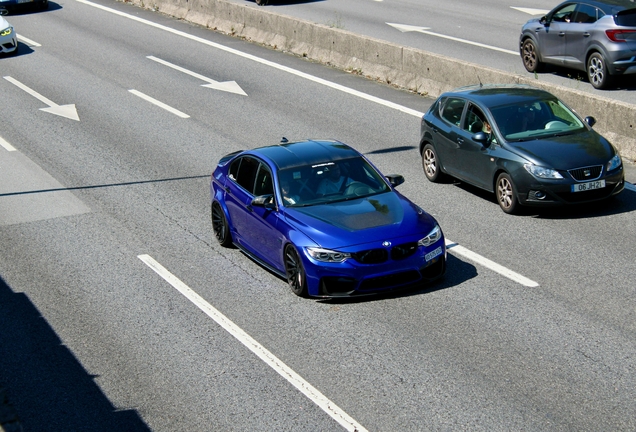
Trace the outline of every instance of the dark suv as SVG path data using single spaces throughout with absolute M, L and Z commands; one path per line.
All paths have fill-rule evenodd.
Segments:
M 539 72 L 544 62 L 587 72 L 590 83 L 597 89 L 604 89 L 610 86 L 613 75 L 636 74 L 636 2 L 632 0 L 606 0 L 602 1 L 567 1 L 562 3 L 540 19 L 532 19 L 523 25 L 520 37 L 520 52 L 525 68 L 530 72 Z

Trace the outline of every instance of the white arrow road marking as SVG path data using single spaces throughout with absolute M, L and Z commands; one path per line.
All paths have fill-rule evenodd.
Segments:
M 134 89 L 130 89 L 129 92 L 147 101 L 168 111 L 182 118 L 189 118 L 190 116 L 174 108 L 170 107 L 170 106 Z
M 539 16 L 546 15 L 549 11 L 550 10 L 538 9 L 530 8 L 512 7 L 511 5 L 511 8 L 530 15 L 535 15 Z
M 447 239 L 445 240 L 447 250 L 451 251 L 455 254 L 460 255 L 472 261 L 490 269 L 516 282 L 528 287 L 539 287 L 538 283 L 527 278 L 513 271 L 490 260 L 474 252 Z
M 161 59 L 157 58 L 153 56 L 147 56 L 147 58 L 164 65 L 174 69 L 192 76 L 201 80 L 208 82 L 210 84 L 204 84 L 201 86 L 223 91 L 242 95 L 247 96 L 247 95 L 238 84 L 234 81 L 219 82 L 194 72 L 173 64 Z
M 16 151 L 16 149 L 10 144 L 0 136 L 0 145 L 8 151 Z
M 345 412 L 279 359 L 195 292 L 176 277 L 150 256 L 144 254 L 137 257 L 224 329 L 273 369 L 336 421 L 347 430 L 353 432 L 367 432 L 367 430 Z
M 80 120 L 74 104 L 64 105 L 58 105 L 16 80 L 9 76 L 3 78 L 12 83 L 49 106 L 49 108 L 40 108 L 40 110 L 78 121 Z
M 23 36 L 19 34 L 17 36 L 18 40 L 19 40 L 25 43 L 30 46 L 35 47 L 41 47 L 41 44 L 38 43 Z
M 429 27 L 421 27 L 401 24 L 389 23 L 387 21 L 386 25 L 387 24 L 393 27 L 402 32 L 417 32 L 425 34 L 450 40 L 484 48 L 518 56 L 520 52 L 505 49 L 463 39 L 441 34 L 428 31 Z

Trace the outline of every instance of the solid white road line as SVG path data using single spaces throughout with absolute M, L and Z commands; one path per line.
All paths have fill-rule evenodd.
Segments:
M 367 430 L 305 380 L 226 317 L 166 269 L 149 255 L 144 254 L 137 257 L 142 261 L 223 328 L 301 392 L 348 431 L 357 432 L 367 432 Z
M 16 151 L 16 149 L 10 144 L 0 136 L 0 145 L 8 151 Z
M 38 43 L 23 36 L 19 34 L 17 36 L 18 40 L 19 40 L 25 43 L 30 46 L 37 47 L 41 47 L 41 44 Z
M 539 287 L 538 283 L 523 276 L 482 256 L 474 252 L 447 239 L 446 240 L 446 244 L 447 250 L 451 251 L 455 254 L 462 256 L 495 272 L 513 281 L 528 287 Z
M 190 116 L 174 108 L 173 108 L 166 104 L 157 100 L 134 89 L 130 89 L 129 92 L 147 101 L 168 111 L 182 118 L 189 118 Z

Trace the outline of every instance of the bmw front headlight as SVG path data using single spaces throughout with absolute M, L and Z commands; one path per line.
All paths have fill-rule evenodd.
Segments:
M 622 161 L 620 156 L 621 155 L 617 154 L 607 163 L 606 167 L 606 171 L 611 171 L 615 169 L 616 169 L 622 165 Z
M 0 32 L 0 36 L 5 36 L 9 35 L 13 32 L 13 28 L 11 26 L 4 29 Z
M 433 230 L 428 233 L 426 237 L 423 238 L 418 241 L 418 246 L 429 246 L 433 244 L 439 240 L 442 236 L 442 232 L 438 224 L 433 229 Z
M 346 253 L 325 249 L 308 247 L 306 249 L 309 255 L 314 259 L 322 262 L 337 263 L 342 262 L 351 257 L 350 253 Z
M 564 177 L 556 170 L 552 169 L 543 167 L 527 163 L 529 164 L 524 164 L 524 167 L 529 173 L 538 178 L 545 179 L 561 179 Z

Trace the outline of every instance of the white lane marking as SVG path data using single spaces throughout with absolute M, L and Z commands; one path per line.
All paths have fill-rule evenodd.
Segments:
M 549 11 L 550 10 L 538 9 L 530 8 L 516 7 L 512 7 L 511 5 L 511 8 L 527 14 L 535 16 L 539 16 L 546 15 Z
M 85 0 L 75 0 L 81 3 L 145 24 L 201 43 L 268 66 L 329 87 L 361 98 L 417 117 L 422 117 L 423 113 L 386 100 L 381 99 L 314 76 L 255 56 L 250 54 L 239 51 L 181 31 L 134 16 Z
M 447 250 L 451 251 L 485 267 L 510 279 L 513 281 L 528 287 L 539 287 L 538 283 L 523 276 L 482 256 L 474 252 L 447 239 L 446 240 L 446 244 Z
M 335 420 L 348 431 L 357 432 L 367 432 L 367 430 L 300 376 L 215 308 L 161 265 L 149 255 L 144 254 L 137 257 L 142 261 L 183 295 L 262 360 Z
M 79 121 L 79 117 L 76 108 L 74 104 L 62 105 L 57 104 L 23 84 L 17 80 L 9 76 L 3 78 L 10 82 L 37 99 L 49 106 L 48 108 L 40 108 L 40 110 L 56 115 Z
M 0 136 L 0 145 L 8 151 L 16 151 L 16 148 L 15 148 L 4 139 Z
M 19 40 L 25 43 L 30 46 L 37 47 L 41 47 L 41 44 L 38 43 L 23 36 L 19 34 L 17 36 L 18 40 Z
M 629 190 L 634 191 L 636 192 L 636 186 L 634 184 L 627 182 L 625 182 L 625 188 Z
M 189 70 L 153 56 L 147 56 L 147 58 L 154 61 L 179 71 L 209 83 L 201 86 L 242 95 L 247 96 L 247 95 L 239 85 L 234 81 L 219 82 Z
M 520 52 L 505 49 L 480 43 L 468 40 L 446 35 L 441 34 L 429 31 L 429 27 L 421 27 L 409 25 L 392 23 L 386 23 L 386 24 L 393 27 L 402 32 L 416 32 L 450 40 L 483 48 L 501 52 L 518 56 Z
M 134 89 L 130 89 L 129 92 L 151 103 L 164 109 L 165 110 L 170 112 L 182 118 L 189 118 L 190 116 L 168 105 Z

